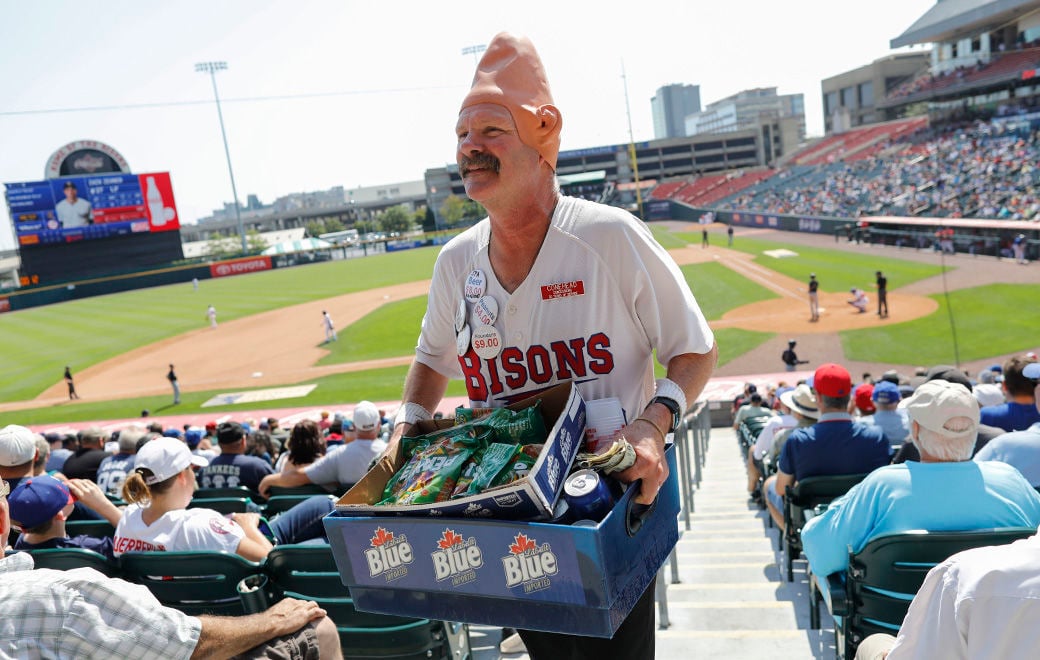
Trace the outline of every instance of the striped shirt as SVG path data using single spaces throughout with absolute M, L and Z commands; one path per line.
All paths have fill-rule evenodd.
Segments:
M 65 571 L 34 569 L 32 557 L 26 553 L 17 553 L 0 560 L 0 658 L 120 658 L 189 659 L 199 641 L 201 622 L 176 610 L 162 606 L 145 587 L 105 576 L 93 569 L 83 568 Z

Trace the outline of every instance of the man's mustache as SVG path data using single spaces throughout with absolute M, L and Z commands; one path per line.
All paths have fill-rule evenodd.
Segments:
M 460 170 L 464 176 L 469 169 L 489 169 L 497 173 L 500 168 L 500 161 L 495 157 L 489 154 L 480 154 L 472 157 L 467 156 L 463 156 L 460 163 Z

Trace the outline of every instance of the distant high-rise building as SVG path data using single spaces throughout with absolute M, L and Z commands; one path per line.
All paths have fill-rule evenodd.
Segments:
M 799 137 L 804 139 L 805 131 L 804 99 L 802 94 L 778 95 L 775 87 L 746 90 L 707 105 L 704 111 L 691 114 L 685 121 L 685 131 L 689 135 L 713 134 L 731 132 L 758 125 L 764 121 L 788 118 L 795 118 L 800 122 Z
M 689 85 L 673 84 L 658 89 L 651 100 L 655 139 L 662 139 L 686 136 L 685 125 L 685 119 L 687 115 L 700 112 L 701 106 L 699 85 Z

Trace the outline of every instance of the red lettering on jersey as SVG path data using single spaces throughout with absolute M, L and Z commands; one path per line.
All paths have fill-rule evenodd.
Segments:
M 550 348 L 555 355 L 557 366 L 556 378 L 561 381 L 577 377 L 584 377 L 586 373 L 585 356 L 584 351 L 585 341 L 582 337 L 570 340 L 568 349 L 568 342 L 558 341 L 550 343 Z
M 580 295 L 584 295 L 584 284 L 582 280 L 544 285 L 540 288 L 542 300 L 549 300 Z
M 464 377 L 469 398 L 473 401 L 486 401 L 488 398 L 488 390 L 487 385 L 481 370 L 481 360 L 471 348 L 464 355 L 459 357 L 459 361 Z
M 519 389 L 526 384 L 527 376 L 526 370 L 524 367 L 524 355 L 517 347 L 508 347 L 500 354 L 503 370 L 508 374 L 505 379 L 505 385 L 514 390 Z
M 498 372 L 498 358 L 485 361 L 488 368 L 490 384 L 490 390 L 492 395 L 496 395 L 500 394 L 505 390 Z
M 543 384 L 548 382 L 552 378 L 554 369 L 550 359 L 549 351 L 545 347 L 538 345 L 534 345 L 528 348 L 527 357 L 527 361 L 529 377 L 537 384 Z
M 612 353 L 608 350 L 610 346 L 610 339 L 603 333 L 596 333 L 590 337 L 587 345 L 589 356 L 593 359 L 589 363 L 589 368 L 594 374 L 604 375 L 609 373 L 614 369 L 614 365 Z

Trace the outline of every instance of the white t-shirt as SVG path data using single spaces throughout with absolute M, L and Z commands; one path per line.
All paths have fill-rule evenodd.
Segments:
M 709 352 L 715 339 L 678 267 L 641 221 L 621 209 L 568 197 L 561 197 L 538 255 L 526 280 L 510 295 L 497 280 L 489 259 L 490 222 L 487 218 L 450 241 L 438 255 L 415 359 L 448 378 L 463 378 L 473 407 L 501 407 L 569 379 L 576 383 L 585 401 L 618 396 L 629 421 L 641 413 L 654 392 L 653 350 L 663 365 L 676 355 Z M 457 353 L 455 318 L 464 294 L 468 274 L 479 269 L 487 282 L 484 294 L 495 299 L 499 313 L 492 324 L 500 334 L 502 350 L 491 359 L 480 358 L 471 347 L 461 359 Z M 466 301 L 467 321 L 472 330 L 481 325 L 474 317 L 474 301 Z
M 125 509 L 114 534 L 114 555 L 118 556 L 124 552 L 145 551 L 221 551 L 235 553 L 241 540 L 245 537 L 245 530 L 236 523 L 218 512 L 201 508 L 176 510 L 168 512 L 149 526 L 143 520 L 143 508 L 137 504 L 130 504 Z
M 795 428 L 798 424 L 797 420 L 790 414 L 785 414 L 770 418 L 760 432 L 753 447 L 753 455 L 755 459 L 760 460 L 769 452 L 772 450 L 776 434 L 782 430 Z
M 359 439 L 334 448 L 314 463 L 304 469 L 304 472 L 314 484 L 355 484 L 367 473 L 369 464 L 386 450 L 387 444 L 382 439 L 364 440 Z
M 90 224 L 92 208 L 91 203 L 79 197 L 75 203 L 70 204 L 67 200 L 63 200 L 56 205 L 55 210 L 58 218 L 64 228 L 84 227 Z

